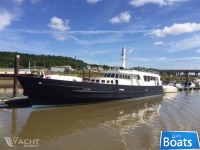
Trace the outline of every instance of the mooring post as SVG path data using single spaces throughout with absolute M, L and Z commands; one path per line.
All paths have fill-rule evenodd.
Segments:
M 84 83 L 85 81 L 85 71 L 83 67 L 83 78 L 82 76 Z
M 13 91 L 13 97 L 16 97 L 18 90 L 18 85 L 17 76 L 19 72 L 19 61 L 20 55 L 16 55 L 15 58 L 14 71 L 14 78 Z
M 90 80 L 90 74 L 91 76 L 90 68 L 89 70 L 89 82 Z
M 189 72 L 187 70 L 186 72 L 186 83 L 188 83 L 189 76 Z

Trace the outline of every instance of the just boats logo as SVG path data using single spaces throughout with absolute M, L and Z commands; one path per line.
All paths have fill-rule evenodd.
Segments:
M 164 150 L 171 149 L 169 150 L 176 149 L 176 150 L 187 149 L 187 150 L 192 149 L 198 150 L 200 149 L 198 133 L 195 131 L 163 131 L 161 132 L 160 143 L 160 150 Z
M 22 139 L 18 137 L 4 137 L 4 138 L 6 142 L 9 147 L 14 147 L 18 145 L 21 145 L 25 147 L 39 147 L 39 145 L 40 139 L 27 139 L 29 138 L 25 139 Z

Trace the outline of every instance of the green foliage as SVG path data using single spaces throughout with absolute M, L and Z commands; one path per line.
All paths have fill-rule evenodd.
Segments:
M 73 58 L 60 56 L 42 55 L 38 55 L 28 54 L 13 52 L 0 52 L 0 68 L 13 68 L 14 64 L 15 55 L 20 55 L 20 68 L 28 68 L 29 66 L 29 61 L 32 69 L 33 66 L 38 66 L 47 68 L 57 66 L 72 66 L 72 68 L 77 69 L 86 68 L 87 64 L 81 60 L 78 60 Z

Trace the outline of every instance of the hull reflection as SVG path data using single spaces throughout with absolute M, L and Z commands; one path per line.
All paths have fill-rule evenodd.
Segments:
M 103 126 L 108 125 L 112 125 L 112 120 L 117 120 L 121 117 L 129 115 L 135 115 L 135 117 L 126 119 L 132 123 L 137 122 L 142 120 L 143 122 L 154 114 L 155 114 L 161 103 L 162 97 L 151 99 L 147 99 L 142 101 L 138 101 L 126 102 L 97 104 L 89 105 L 78 106 L 64 107 L 44 109 L 33 110 L 30 115 L 19 136 L 19 137 L 24 138 L 39 138 L 42 140 L 46 140 L 55 139 L 61 136 L 71 135 L 78 134 L 87 129 L 92 128 L 98 127 L 99 125 Z

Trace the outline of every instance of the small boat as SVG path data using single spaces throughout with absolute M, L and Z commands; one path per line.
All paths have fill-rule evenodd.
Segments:
M 194 79 L 193 83 L 197 86 L 199 87 L 200 85 L 200 79 L 199 78 L 195 78 L 197 79 Z
M 179 90 L 175 87 L 171 85 L 163 85 L 163 92 L 166 93 L 173 93 L 178 91 Z
M 24 95 L 28 97 L 33 107 L 47 107 L 68 105 L 87 104 L 103 102 L 119 101 L 126 100 L 136 100 L 151 97 L 161 96 L 163 93 L 163 88 L 158 74 L 150 72 L 144 72 L 136 70 L 129 70 L 125 69 L 125 49 L 122 49 L 122 68 L 115 68 L 111 70 L 107 70 L 102 72 L 104 75 L 103 77 L 95 78 L 90 79 L 90 81 L 85 82 L 81 80 L 76 80 L 79 78 L 70 77 L 70 80 L 64 80 L 57 76 L 56 78 L 50 77 L 52 78 L 30 77 L 18 76 L 19 81 L 24 90 Z
M 164 83 L 163 86 L 163 92 L 166 93 L 173 93 L 178 91 L 178 88 L 176 87 L 177 83 L 173 81 L 172 81 L 168 83 Z
M 197 87 L 196 83 L 195 82 L 193 83 L 192 81 L 188 81 L 186 82 L 184 83 L 186 84 L 179 84 L 181 83 L 176 84 L 177 89 L 180 90 L 189 90 L 194 88 Z

